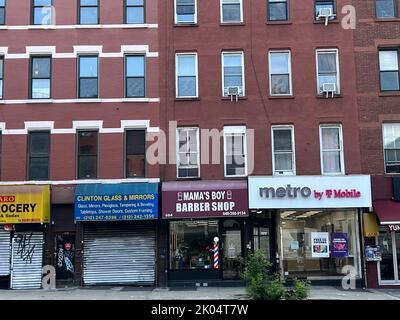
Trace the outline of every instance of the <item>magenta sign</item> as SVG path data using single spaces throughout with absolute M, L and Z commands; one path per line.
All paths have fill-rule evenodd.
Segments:
M 163 183 L 162 190 L 162 215 L 164 219 L 201 218 L 228 217 L 248 217 L 248 193 L 246 181 L 235 181 L 231 182 L 219 181 L 209 181 L 205 182 L 199 181 L 194 182 L 171 182 Z

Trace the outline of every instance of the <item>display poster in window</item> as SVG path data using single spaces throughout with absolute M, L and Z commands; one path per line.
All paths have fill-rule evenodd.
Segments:
M 329 242 L 329 233 L 327 232 L 311 232 L 311 241 L 312 257 L 315 258 L 328 258 L 330 257 Z
M 365 249 L 365 257 L 366 261 L 371 262 L 377 262 L 382 261 L 382 255 L 380 246 L 366 246 Z
M 346 233 L 332 233 L 331 240 L 331 257 L 334 258 L 344 258 L 348 257 L 349 250 L 348 245 L 348 234 Z

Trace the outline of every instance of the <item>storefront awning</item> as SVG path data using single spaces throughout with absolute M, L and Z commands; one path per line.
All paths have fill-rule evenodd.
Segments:
M 387 225 L 400 224 L 400 202 L 398 202 L 391 200 L 376 200 L 373 202 L 373 206 L 376 212 L 379 219 L 381 225 Z

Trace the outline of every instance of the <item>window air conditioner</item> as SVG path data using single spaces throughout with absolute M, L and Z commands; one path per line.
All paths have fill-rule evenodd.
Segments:
M 324 83 L 322 86 L 322 92 L 325 93 L 327 98 L 329 97 L 329 93 L 331 93 L 333 98 L 336 91 L 336 84 L 334 83 Z
M 236 101 L 238 101 L 238 99 L 240 92 L 240 87 L 234 86 L 230 86 L 228 87 L 227 88 L 228 97 L 229 96 L 231 97 L 231 101 L 233 101 L 233 97 L 236 97 Z
M 335 17 L 335 14 L 333 14 L 332 8 L 320 8 L 318 12 L 317 18 L 318 19 L 316 20 L 325 19 L 325 25 L 328 25 L 329 18 L 330 19 Z

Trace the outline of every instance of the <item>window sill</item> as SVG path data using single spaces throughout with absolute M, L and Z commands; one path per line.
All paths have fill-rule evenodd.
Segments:
M 47 30 L 45 29 L 55 30 L 56 28 L 56 26 L 54 25 L 29 25 L 28 24 L 27 29 L 32 30 Z
M 177 27 L 197 27 L 199 26 L 198 23 L 191 23 L 187 22 L 189 23 L 174 23 L 174 25 L 172 26 Z
M 325 26 L 325 20 L 316 20 L 314 19 L 313 23 L 316 24 L 324 24 Z M 333 20 L 329 20 L 329 23 L 327 24 L 338 24 L 341 22 L 337 19 Z
M 176 181 L 197 181 L 202 180 L 201 177 L 178 177 L 177 176 Z
M 222 99 L 220 100 L 226 101 L 230 101 L 232 100 L 231 97 L 227 97 L 225 96 L 220 98 Z M 245 96 L 241 96 L 237 99 L 240 101 L 241 100 L 247 100 L 249 99 Z M 234 103 L 236 100 L 236 98 L 233 98 Z
M 272 99 L 272 100 L 276 99 L 280 100 L 278 99 L 295 99 L 295 96 L 291 95 L 281 95 L 273 96 L 275 95 L 270 95 L 269 94 L 268 99 Z
M 323 94 L 319 94 L 315 97 L 318 99 L 329 99 L 343 98 L 343 95 L 341 94 L 334 94 L 333 98 L 332 97 L 331 93 L 330 95 L 329 93 L 329 97 L 325 97 L 327 96 L 325 94 L 321 95 Z
M 26 103 L 29 104 L 46 104 L 46 103 L 50 104 L 54 102 L 54 100 L 52 99 L 28 99 Z
M 177 97 L 176 96 L 175 101 L 200 101 L 200 97 Z
M 87 25 L 78 24 L 77 26 L 76 24 L 76 28 L 79 29 L 101 29 L 102 27 L 103 26 L 99 24 Z
M 396 97 L 400 96 L 400 91 L 389 91 L 387 92 L 381 92 L 377 95 L 380 97 Z
M 290 25 L 293 23 L 289 20 L 282 20 L 278 21 L 266 21 L 266 25 Z
M 243 26 L 246 24 L 243 22 L 220 22 L 220 26 Z
M 375 17 L 374 22 L 399 22 L 400 20 L 400 18 L 396 17 L 392 18 L 376 18 Z
M 92 99 L 77 98 L 76 101 L 76 103 L 100 103 L 103 101 L 100 98 Z

